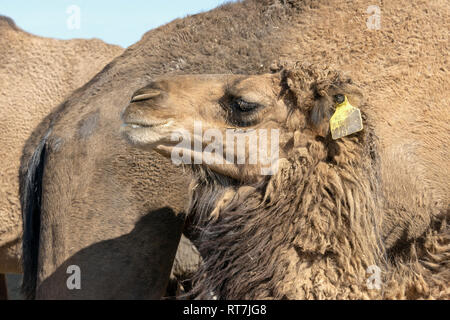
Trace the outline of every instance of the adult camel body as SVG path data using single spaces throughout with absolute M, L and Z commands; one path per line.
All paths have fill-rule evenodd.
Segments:
M 13 20 L 7 17 L 0 16 L 0 94 L 1 98 L 0 107 L 0 114 L 2 125 L 0 141 L 2 148 L 0 159 L 2 166 L 0 181 L 0 273 L 22 273 L 21 260 L 21 249 L 22 227 L 19 194 L 19 169 L 22 150 L 27 139 L 33 130 L 51 110 L 66 98 L 70 92 L 79 87 L 95 75 L 111 60 L 124 51 L 119 46 L 107 44 L 100 40 L 59 40 L 40 37 L 28 33 L 17 27 Z
M 390 104 L 400 101 L 413 104 L 416 96 L 402 94 L 398 80 L 406 77 L 408 83 L 426 96 L 429 104 L 445 101 L 447 67 L 439 62 L 448 45 L 442 32 L 448 5 L 447 1 L 436 1 L 432 5 L 416 2 L 399 1 L 382 6 L 382 30 L 372 30 L 366 25 L 368 4 L 364 1 L 245 1 L 241 3 L 228 4 L 209 12 L 178 20 L 148 33 L 88 84 L 71 96 L 52 117 L 52 126 L 42 126 L 35 134 L 40 137 L 39 148 L 32 147 L 35 162 L 22 166 L 22 200 L 29 212 L 40 217 L 40 221 L 29 221 L 29 237 L 25 238 L 28 263 L 26 286 L 30 295 L 34 294 L 36 285 L 38 298 L 57 296 L 66 298 L 79 297 L 84 291 L 69 292 L 65 286 L 67 264 L 76 264 L 79 255 L 86 254 L 80 247 L 92 246 L 87 254 L 95 259 L 98 243 L 116 246 L 114 239 L 93 239 L 86 230 L 76 230 L 86 239 L 84 244 L 76 245 L 73 236 L 67 232 L 79 218 L 89 221 L 92 229 L 99 230 L 122 224 L 125 219 L 132 223 L 152 214 L 148 222 L 165 217 L 156 233 L 149 224 L 135 224 L 137 231 L 145 229 L 150 245 L 139 249 L 146 255 L 139 257 L 138 250 L 129 250 L 124 263 L 140 257 L 149 263 L 148 274 L 158 275 L 148 284 L 154 291 L 146 297 L 159 297 L 165 285 L 183 223 L 174 217 L 184 206 L 185 198 L 179 200 L 179 209 L 155 213 L 158 208 L 165 208 L 168 204 L 152 202 L 152 191 L 145 188 L 150 178 L 163 182 L 161 194 L 173 197 L 176 193 L 186 190 L 189 178 L 167 181 L 166 175 L 180 177 L 182 170 L 158 172 L 158 165 L 171 163 L 157 154 L 138 151 L 124 143 L 117 130 L 120 125 L 119 115 L 136 90 L 152 81 L 157 75 L 187 73 L 258 73 L 269 68 L 274 59 L 306 60 L 323 64 L 332 64 L 344 71 L 352 71 L 353 80 L 370 86 L 380 94 L 387 91 Z M 87 281 L 88 291 L 100 293 L 108 287 L 100 277 Z M 37 187 L 38 193 L 25 193 L 27 185 Z M 80 128 L 94 128 L 86 135 L 80 134 Z M 402 235 L 400 230 L 392 236 L 393 243 Z M 129 230 L 125 237 L 136 235 L 135 230 Z M 94 265 L 96 270 L 102 270 L 104 264 Z M 41 233 L 33 231 L 41 223 Z M 445 186 L 442 176 L 435 179 Z M 41 210 L 35 211 L 41 198 Z M 52 240 L 61 245 L 52 247 Z M 413 11 L 414 21 L 410 18 Z
M 75 89 L 81 86 L 95 75 L 110 61 L 124 51 L 120 46 L 107 44 L 97 39 L 87 40 L 59 40 L 41 37 L 30 34 L 17 27 L 13 20 L 7 17 L 0 17 L 0 82 L 1 108 L 2 128 L 1 143 L 5 151 L 1 155 L 2 171 L 0 183 L 2 194 L 0 200 L 0 273 L 22 273 L 21 258 L 22 223 L 19 199 L 19 170 L 21 155 L 27 164 L 31 155 L 25 152 L 22 156 L 23 146 L 35 127 L 60 103 Z M 186 238 L 180 243 L 180 253 L 173 272 L 173 287 L 180 281 L 192 274 L 198 262 L 198 254 Z M 0 283 L 6 288 L 5 276 L 0 276 Z M 29 139 L 33 141 L 34 135 Z

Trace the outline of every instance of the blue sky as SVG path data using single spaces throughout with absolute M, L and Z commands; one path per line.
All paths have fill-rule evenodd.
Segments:
M 28 32 L 42 36 L 61 39 L 82 38 L 99 38 L 109 43 L 117 44 L 126 47 L 138 41 L 145 32 L 180 17 L 209 10 L 227 1 L 222 0 L 110 0 L 0 0 L 0 14 L 13 18 L 17 25 Z

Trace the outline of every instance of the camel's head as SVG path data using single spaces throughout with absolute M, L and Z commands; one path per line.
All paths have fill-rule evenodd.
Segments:
M 358 106 L 358 91 L 349 80 L 339 73 L 321 68 L 306 66 L 297 66 L 274 74 L 252 75 L 188 75 L 164 77 L 160 78 L 134 93 L 130 103 L 124 111 L 122 132 L 129 142 L 142 148 L 155 150 L 179 163 L 205 164 L 214 171 L 235 179 L 252 178 L 272 172 L 270 168 L 276 168 L 278 159 L 288 157 L 292 150 L 302 148 L 308 151 L 312 144 L 332 145 L 333 141 L 330 135 L 329 122 L 337 104 L 347 97 L 353 106 Z M 323 157 L 327 157 L 327 151 L 323 147 Z

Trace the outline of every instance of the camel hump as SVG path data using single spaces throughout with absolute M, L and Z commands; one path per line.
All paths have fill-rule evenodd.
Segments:
M 16 24 L 12 18 L 6 16 L 0 15 L 0 30 L 3 29 L 10 29 L 18 31 L 22 31 L 21 30 Z

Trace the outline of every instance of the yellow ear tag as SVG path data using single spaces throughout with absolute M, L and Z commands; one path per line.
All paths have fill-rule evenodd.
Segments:
M 359 109 L 351 105 L 348 101 L 347 97 L 345 95 L 345 100 L 341 103 L 336 105 L 335 113 L 333 115 L 330 120 L 330 128 L 332 136 L 334 140 L 344 137 L 351 134 L 362 130 L 363 128 L 361 114 Z

